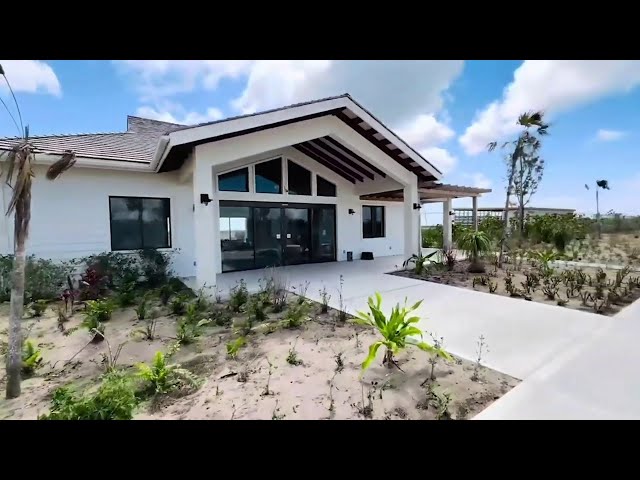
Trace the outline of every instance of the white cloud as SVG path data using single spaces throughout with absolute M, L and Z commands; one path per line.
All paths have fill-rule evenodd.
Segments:
M 491 189 L 492 182 L 487 176 L 482 173 L 474 173 L 470 175 L 473 187 L 487 189 Z
M 468 154 L 477 154 L 485 150 L 488 143 L 502 138 L 517 131 L 516 121 L 519 114 L 532 110 L 541 110 L 552 115 L 570 110 L 607 96 L 629 92 L 640 83 L 640 61 L 630 60 L 562 60 L 526 60 L 514 73 L 514 79 L 504 90 L 502 98 L 491 103 L 482 111 L 477 114 L 473 122 L 459 139 Z
M 601 141 L 616 141 L 621 139 L 626 136 L 627 132 L 615 130 L 599 129 L 596 134 L 596 140 Z
M 142 106 L 137 109 L 136 115 L 144 118 L 148 118 L 167 122 L 188 125 L 192 125 L 221 119 L 223 116 L 222 112 L 218 109 L 214 107 L 208 108 L 204 114 L 196 112 L 187 112 L 177 116 L 169 111 L 167 110 L 159 110 L 149 106 Z
M 146 113 L 168 121 L 178 120 L 175 102 L 172 109 L 163 107 L 166 101 L 178 95 L 199 90 L 214 90 L 224 78 L 247 80 L 242 91 L 236 98 L 229 99 L 230 114 L 251 113 L 295 103 L 348 93 L 392 128 L 397 128 L 399 134 L 416 149 L 425 154 L 426 158 L 444 171 L 450 171 L 458 160 L 439 145 L 456 135 L 450 127 L 447 112 L 443 109 L 445 100 L 452 101 L 447 90 L 463 71 L 464 61 L 388 61 L 260 60 L 255 61 L 136 61 L 116 62 L 119 69 L 133 79 L 142 101 L 149 106 L 143 107 Z
M 60 83 L 54 71 L 50 65 L 41 61 L 33 60 L 0 60 L 0 64 L 3 68 L 6 76 L 15 92 L 38 93 L 45 93 L 57 96 L 60 96 L 62 92 Z M 9 89 L 7 88 L 4 79 L 0 85 L 0 91 L 4 92 Z

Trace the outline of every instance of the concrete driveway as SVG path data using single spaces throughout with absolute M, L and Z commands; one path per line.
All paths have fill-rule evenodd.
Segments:
M 541 368 L 555 362 L 559 356 L 586 342 L 615 323 L 617 319 L 531 302 L 385 274 L 400 268 L 403 258 L 399 257 L 381 257 L 373 261 L 339 262 L 285 267 L 278 269 L 297 290 L 305 281 L 310 283 L 306 296 L 316 301 L 320 300 L 319 290 L 325 287 L 331 296 L 330 306 L 339 308 L 338 279 L 343 275 L 343 299 L 349 313 L 366 308 L 367 297 L 377 291 L 381 293 L 387 313 L 397 302 L 424 300 L 418 314 L 423 318 L 418 327 L 444 338 L 444 347 L 453 354 L 471 360 L 476 358 L 476 344 L 480 335 L 484 335 L 489 350 L 483 357 L 482 364 L 524 380 Z M 263 270 L 222 274 L 218 276 L 218 285 L 227 291 L 242 277 L 251 291 L 258 290 L 258 281 L 264 274 Z

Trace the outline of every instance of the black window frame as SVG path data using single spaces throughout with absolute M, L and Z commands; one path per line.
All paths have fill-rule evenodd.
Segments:
M 108 198 L 109 208 L 110 245 L 112 252 L 120 251 L 133 251 L 150 248 L 153 249 L 172 249 L 172 225 L 171 202 L 171 197 L 147 197 L 137 196 L 115 195 L 111 195 Z M 111 199 L 115 199 L 118 198 L 124 199 L 157 200 L 166 200 L 168 203 L 168 233 L 167 237 L 169 245 L 160 247 L 144 247 L 144 223 L 142 220 L 142 213 L 143 209 L 140 210 L 140 216 L 139 220 L 140 226 L 142 245 L 140 248 L 135 248 L 117 249 L 113 247 L 112 208 Z
M 250 190 L 250 179 L 251 175 L 248 166 L 224 172 L 217 174 L 217 190 L 220 192 L 248 193 Z M 220 188 L 220 178 L 225 176 L 239 172 L 244 170 L 246 171 L 245 184 L 245 190 L 228 190 Z
M 316 196 L 319 196 L 329 198 L 336 198 L 337 196 L 337 186 L 335 183 L 328 180 L 320 175 L 316 175 Z M 319 185 L 321 181 L 322 181 L 332 186 L 334 194 L 332 195 L 328 195 L 320 194 L 320 190 Z
M 385 207 L 380 205 L 362 205 L 362 232 L 363 238 L 386 238 L 386 216 Z M 364 220 L 364 213 L 365 209 L 370 209 L 371 227 L 371 232 L 366 232 Z M 374 212 L 380 212 L 381 220 L 381 232 L 375 232 L 374 226 L 377 222 L 377 214 Z

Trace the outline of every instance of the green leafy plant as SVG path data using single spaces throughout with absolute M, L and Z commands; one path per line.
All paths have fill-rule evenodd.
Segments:
M 153 311 L 146 320 L 145 324 L 145 328 L 137 331 L 142 334 L 144 339 L 151 341 L 155 340 L 155 335 L 157 324 L 157 312 Z
M 154 288 L 168 282 L 171 276 L 171 272 L 170 268 L 172 252 L 168 253 L 162 252 L 152 248 L 139 250 L 138 252 L 141 271 L 144 276 L 149 287 Z
M 307 319 L 309 311 L 309 304 L 306 302 L 301 304 L 296 303 L 291 305 L 286 312 L 284 318 L 284 324 L 285 328 L 296 328 L 301 326 L 303 322 Z
M 139 257 L 135 254 L 118 252 L 104 252 L 99 254 L 83 258 L 81 262 L 87 265 L 91 265 L 105 276 L 107 280 L 107 286 L 111 288 L 120 288 L 126 284 L 131 283 L 136 285 L 140 277 Z
M 34 346 L 33 342 L 28 339 L 24 341 L 22 351 L 22 374 L 26 377 L 32 376 L 36 369 L 41 366 L 42 358 L 41 351 Z
M 167 306 L 171 297 L 174 292 L 173 285 L 170 283 L 165 283 L 158 288 L 158 296 L 162 305 Z
M 296 366 L 302 365 L 303 361 L 299 358 L 294 345 L 294 347 L 290 349 L 287 356 L 286 361 L 289 365 Z
M 468 230 L 463 233 L 458 240 L 457 243 L 458 248 L 463 251 L 470 261 L 468 272 L 481 273 L 485 271 L 485 267 L 480 259 L 483 254 L 491 250 L 491 240 L 485 232 L 472 230 Z
M 149 314 L 150 309 L 148 297 L 144 294 L 135 310 L 136 314 L 138 320 L 142 321 L 146 319 Z
M 306 282 L 300 284 L 297 290 L 298 299 L 297 297 L 298 304 L 299 303 L 303 303 L 305 300 L 308 289 L 310 285 L 310 281 L 304 281 Z
M 231 341 L 226 344 L 227 355 L 232 359 L 236 359 L 240 349 L 246 344 L 246 338 L 243 336 L 241 336 L 232 341 Z
M 496 282 L 492 282 L 490 279 L 488 282 L 488 287 L 489 293 L 494 293 L 496 292 L 498 287 L 498 283 Z
M 183 315 L 186 311 L 186 302 L 188 301 L 188 297 L 184 294 L 179 294 L 172 300 L 169 306 L 170 312 L 175 315 Z
M 418 336 L 422 337 L 422 331 L 413 325 L 421 319 L 416 316 L 409 316 L 421 305 L 422 299 L 410 307 L 397 305 L 393 308 L 389 318 L 381 311 L 382 296 L 376 292 L 375 297 L 368 297 L 368 304 L 370 312 L 357 311 L 357 323 L 374 327 L 384 337 L 370 346 L 368 355 L 362 364 L 362 371 L 366 370 L 375 358 L 378 349 L 383 345 L 386 349 L 383 363 L 389 368 L 396 364 L 393 356 L 408 345 L 414 346 L 428 353 L 436 354 L 447 360 L 451 360 L 450 355 L 442 349 L 433 346 L 423 341 L 419 341 L 412 337 Z
M 215 324 L 219 326 L 230 326 L 232 322 L 232 317 L 231 312 L 227 309 L 219 308 L 213 310 L 212 315 L 212 319 Z
M 116 298 L 117 303 L 121 307 L 127 307 L 133 305 L 135 302 L 136 296 L 135 289 L 137 284 L 133 281 L 129 281 L 122 284 L 119 288 L 118 294 Z
M 193 343 L 197 337 L 201 335 L 202 331 L 202 327 L 212 322 L 212 319 L 202 319 L 194 323 L 186 320 L 187 319 L 183 319 L 177 323 L 176 340 L 180 345 L 184 345 Z
M 559 285 L 561 281 L 560 277 L 554 275 L 549 277 L 548 277 L 543 280 L 543 284 L 542 291 L 548 300 L 553 300 L 558 296 Z
M 40 420 L 131 420 L 137 403 L 134 390 L 130 380 L 123 372 L 114 371 L 106 375 L 96 393 L 84 396 L 78 396 L 68 387 L 61 387 L 56 390 L 53 395 L 52 405 L 49 413 L 39 417 Z
M 34 317 L 41 317 L 44 312 L 46 311 L 48 304 L 46 300 L 38 300 L 30 304 L 30 308 Z
M 96 321 L 102 323 L 107 321 L 111 319 L 113 311 L 115 310 L 115 306 L 112 300 L 108 299 L 104 300 L 90 300 L 86 302 L 85 313 L 87 317 L 95 318 Z
M 422 248 L 437 248 L 439 249 L 443 247 L 443 229 L 442 225 L 435 225 L 437 226 L 423 227 L 421 232 L 422 240 Z
M 80 326 L 87 329 L 92 336 L 92 343 L 98 343 L 104 340 L 104 336 L 105 328 L 104 324 L 98 321 L 95 316 L 86 316 L 81 323 Z M 71 328 L 65 332 L 71 332 L 72 330 Z
M 260 296 L 253 296 L 248 303 L 247 313 L 251 318 L 252 322 L 262 322 L 267 319 L 267 315 L 264 304 Z
M 141 363 L 137 364 L 138 376 L 148 383 L 150 390 L 157 394 L 165 394 L 178 389 L 186 387 L 198 387 L 199 381 L 189 370 L 181 368 L 179 364 L 169 364 L 167 357 L 163 352 L 157 351 L 151 364 Z
M 323 287 L 320 291 L 319 289 L 319 294 L 321 298 L 321 313 L 325 315 L 328 311 L 329 303 L 331 297 L 328 293 L 325 286 L 323 286 Z
M 427 265 L 432 262 L 431 258 L 435 256 L 439 252 L 437 251 L 433 252 L 429 254 L 425 255 L 421 251 L 416 254 L 414 254 L 409 258 L 403 262 L 403 268 L 407 269 L 409 265 L 413 264 L 413 273 L 417 275 L 421 275 L 427 270 Z
M 451 419 L 451 414 L 449 410 L 449 406 L 451 402 L 452 398 L 450 393 L 446 392 L 439 392 L 434 389 L 430 389 L 431 399 L 431 404 L 435 407 L 436 411 L 436 420 L 447 420 Z
M 242 308 L 247 302 L 249 298 L 249 293 L 245 282 L 242 278 L 231 290 L 230 293 L 229 306 L 233 312 L 240 312 Z

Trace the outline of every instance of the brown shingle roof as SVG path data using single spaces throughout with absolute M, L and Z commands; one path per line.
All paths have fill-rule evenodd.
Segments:
M 176 124 L 137 117 L 127 116 L 127 132 L 115 133 L 81 134 L 38 136 L 31 137 L 31 141 L 37 153 L 63 154 L 65 150 L 73 150 L 78 157 L 82 157 L 150 164 L 160 137 L 169 132 L 185 126 Z M 0 150 L 10 150 L 20 138 L 0 138 Z

